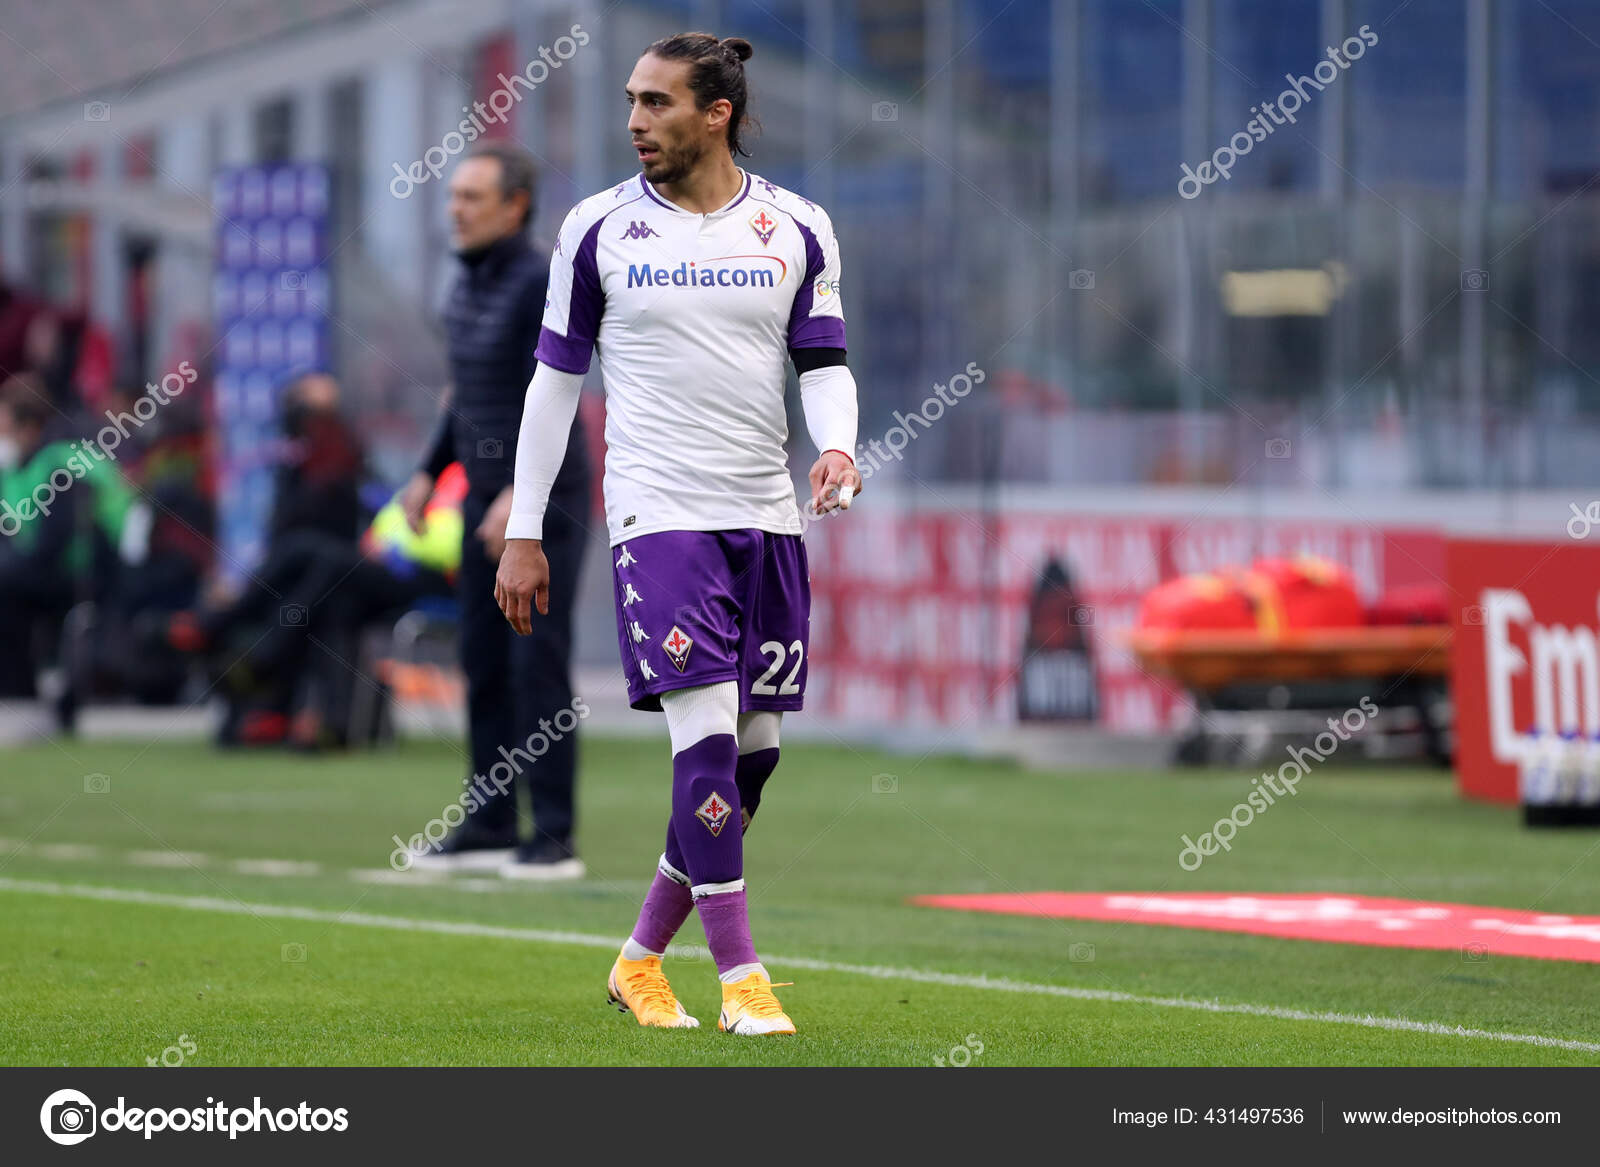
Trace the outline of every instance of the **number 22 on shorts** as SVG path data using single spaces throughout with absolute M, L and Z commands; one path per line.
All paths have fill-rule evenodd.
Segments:
M 792 695 L 800 692 L 796 679 L 803 663 L 804 649 L 801 641 L 797 639 L 786 648 L 781 641 L 766 641 L 760 647 L 760 651 L 771 658 L 771 662 L 761 677 L 752 683 L 751 690 L 752 695 Z M 772 679 L 783 667 L 790 653 L 794 655 L 794 665 L 780 686 L 773 686 Z

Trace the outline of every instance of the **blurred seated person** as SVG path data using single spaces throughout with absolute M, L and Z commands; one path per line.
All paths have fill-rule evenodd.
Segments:
M 286 404 L 283 422 L 291 456 L 280 471 L 267 555 L 234 600 L 199 612 L 180 612 L 169 622 L 169 642 L 184 651 L 212 653 L 231 706 L 219 736 L 221 744 L 258 744 L 284 740 L 308 748 L 344 746 L 355 685 L 375 683 L 359 674 L 360 636 L 365 626 L 397 617 L 426 595 L 448 595 L 460 550 L 440 555 L 440 532 L 460 538 L 460 487 L 436 495 L 431 522 L 420 537 L 411 533 L 396 502 L 384 507 L 364 537 L 358 539 L 362 514 L 359 473 L 364 461 L 359 442 L 337 414 L 337 382 L 321 374 L 297 381 Z
M 114 586 L 123 561 L 141 558 L 149 528 L 149 510 L 138 502 L 113 461 L 89 441 L 80 439 L 48 401 L 43 385 L 31 375 L 21 375 L 0 386 L 0 645 L 0 697 L 33 697 L 41 653 L 74 603 L 105 597 Z
M 354 546 L 368 517 L 360 497 L 366 473 L 365 452 L 359 437 L 340 412 L 340 387 L 335 377 L 319 371 L 296 378 L 284 391 L 281 426 L 285 449 L 275 478 L 273 510 L 270 523 L 268 557 L 274 544 L 286 534 L 307 530 L 322 532 Z

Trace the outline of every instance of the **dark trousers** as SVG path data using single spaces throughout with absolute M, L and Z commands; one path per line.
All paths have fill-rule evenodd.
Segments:
M 566 841 L 573 832 L 577 742 L 571 673 L 572 627 L 579 573 L 587 534 L 588 491 L 586 480 L 582 488 L 552 495 L 544 525 L 543 549 L 550 566 L 549 615 L 533 612 L 531 635 L 522 638 L 513 631 L 493 596 L 497 564 L 489 559 L 475 531 L 494 495 L 471 492 L 463 504 L 464 544 L 459 580 L 462 664 L 466 677 L 472 780 L 490 796 L 470 818 L 475 828 L 509 835 L 516 827 L 515 784 L 529 791 L 536 835 Z M 509 764 L 516 778 L 503 797 L 489 783 L 504 779 Z M 565 709 L 560 725 L 571 727 L 563 733 L 552 720 Z M 541 755 L 539 734 L 551 744 Z
M 53 638 L 59 641 L 62 622 L 73 600 L 75 582 L 62 572 L 41 567 L 0 574 L 0 698 L 32 698 L 35 694 L 35 677 L 39 662 L 35 658 L 36 640 Z

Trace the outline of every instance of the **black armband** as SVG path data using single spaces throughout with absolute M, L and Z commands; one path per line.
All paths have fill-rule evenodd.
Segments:
M 842 348 L 826 347 L 789 348 L 789 354 L 798 375 L 820 368 L 847 365 L 846 350 Z

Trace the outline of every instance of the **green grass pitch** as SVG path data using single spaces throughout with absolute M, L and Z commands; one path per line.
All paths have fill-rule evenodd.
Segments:
M 0 773 L 0 1063 L 11 1065 L 145 1065 L 147 1057 L 198 1065 L 933 1065 L 960 1045 L 973 1065 L 1598 1064 L 1600 1052 L 1496 1039 L 1507 1033 L 1600 1044 L 1596 965 L 1314 943 L 1162 927 L 949 913 L 907 905 L 914 893 L 1055 890 L 1328 891 L 1600 914 L 1600 838 L 1588 833 L 1528 833 L 1511 810 L 1462 803 L 1441 772 L 1320 770 L 1193 875 L 1177 868 L 1178 835 L 1203 831 L 1247 791 L 1250 774 L 1050 774 L 947 757 L 910 758 L 840 747 L 788 745 L 746 844 L 754 934 L 801 1032 L 793 1038 L 739 1039 L 716 1032 L 717 980 L 693 919 L 667 968 L 699 1031 L 647 1032 L 603 1002 L 610 943 L 626 935 L 660 849 L 669 777 L 662 741 L 586 738 L 582 746 L 580 847 L 592 873 L 584 882 L 541 888 L 486 877 L 374 882 L 358 873 L 386 872 L 393 834 L 413 834 L 459 790 L 460 750 L 445 742 L 414 742 L 373 754 L 311 759 L 277 753 L 219 754 L 198 743 L 64 743 L 5 752 Z M 1176 998 L 1315 1015 L 1215 1012 L 1160 1002 Z M 1432 1022 L 1451 1031 L 1396 1031 L 1332 1017 Z

